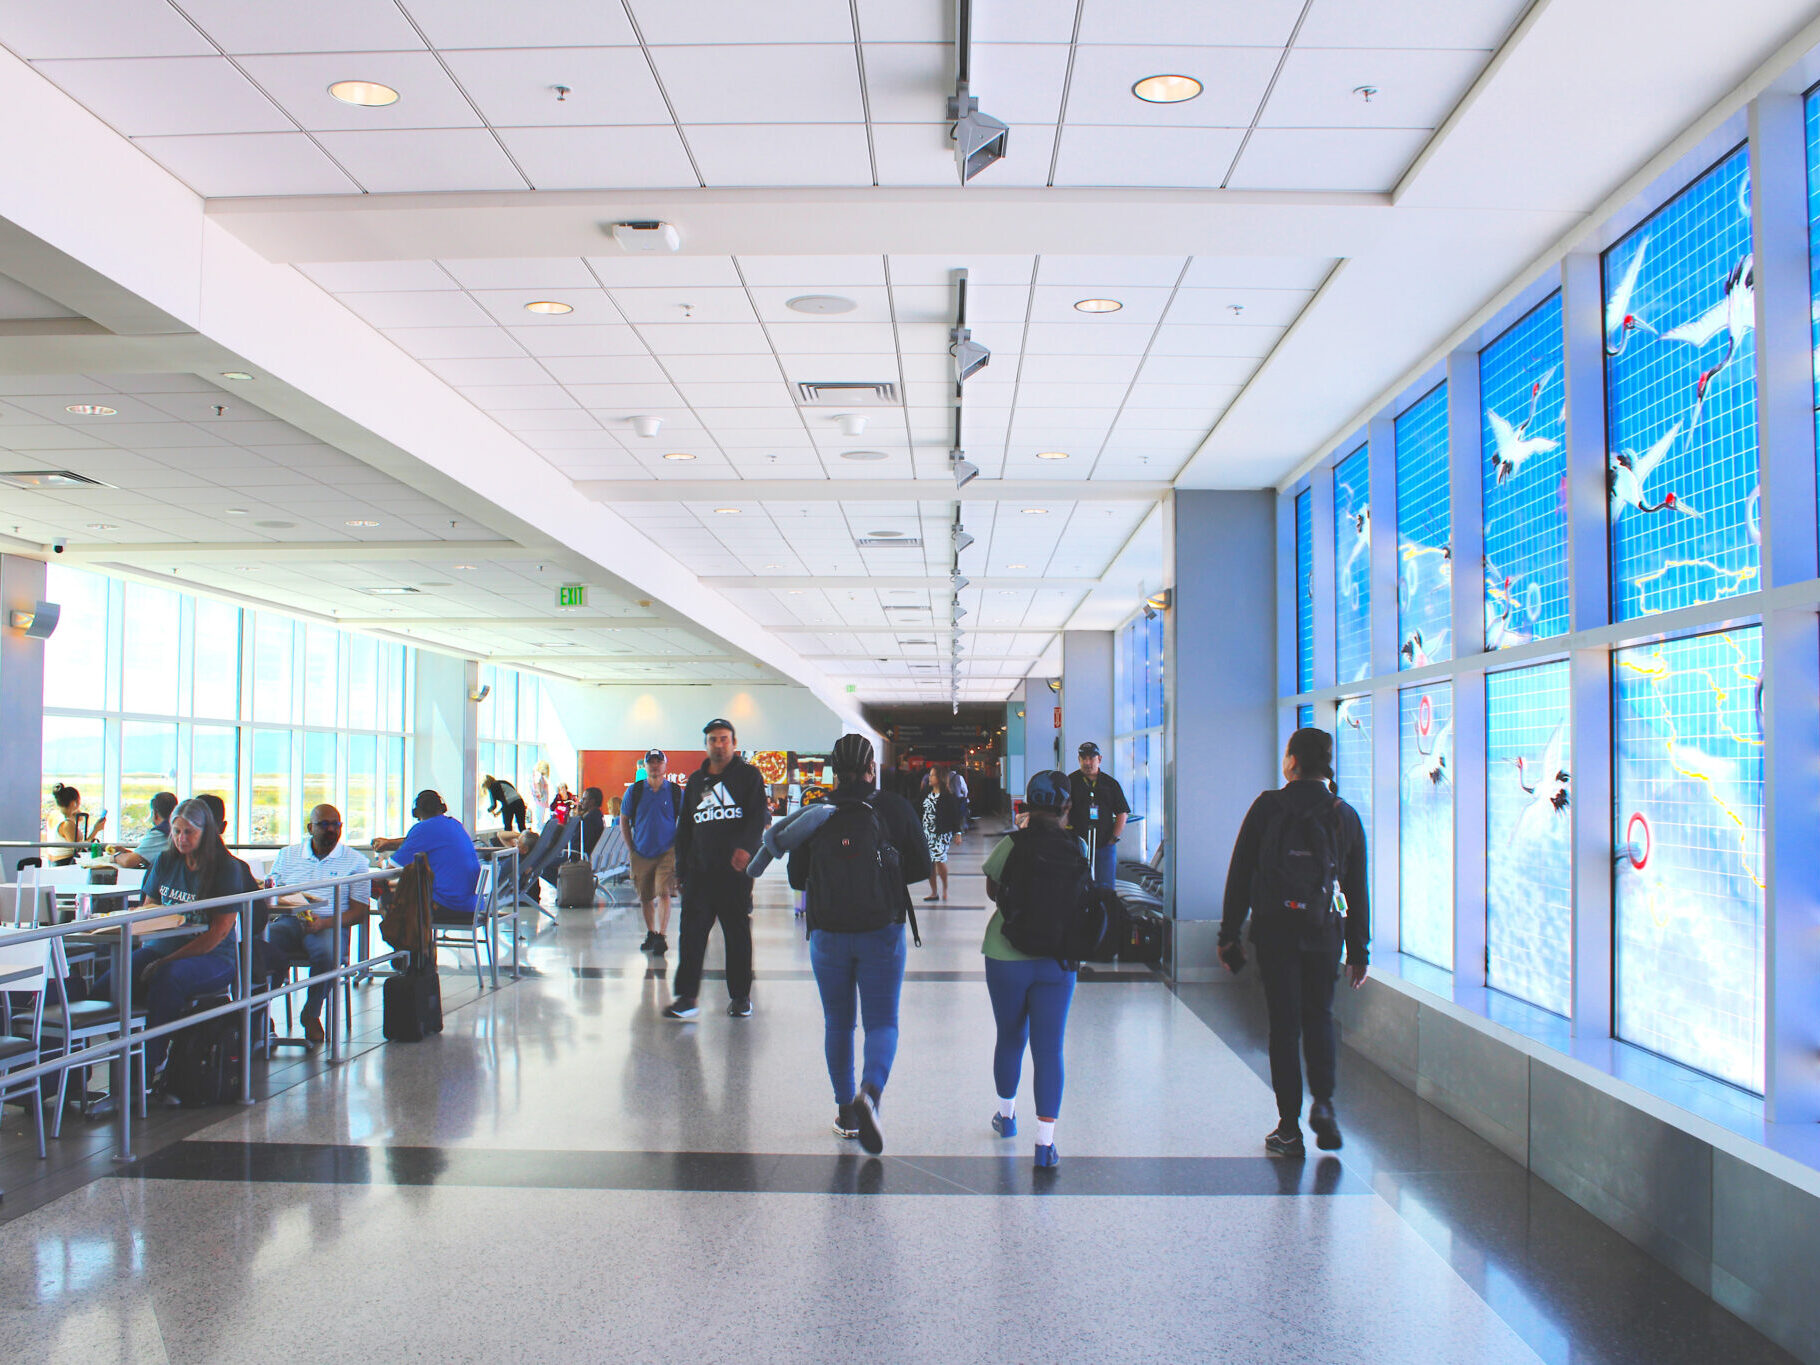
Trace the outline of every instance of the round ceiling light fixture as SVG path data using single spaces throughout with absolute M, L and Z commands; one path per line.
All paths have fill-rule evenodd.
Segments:
M 87 529 L 98 531 L 111 531 L 119 529 L 117 525 L 106 523 L 91 523 L 87 525 Z
M 249 509 L 238 507 L 231 507 L 224 509 L 224 515 L 233 516 L 244 516 L 249 514 Z
M 365 519 L 351 519 L 344 522 L 345 525 L 352 528 L 370 528 L 379 526 L 379 522 L 375 520 Z
M 1027 566 L 1022 563 L 1010 563 L 1005 566 L 1006 570 L 1024 570 Z
M 458 571 L 474 571 L 477 566 L 470 564 L 456 564 L 451 566 L 452 569 Z
M 867 533 L 870 538 L 888 539 L 903 538 L 906 533 L 898 530 L 872 530 Z
M 1021 510 L 1023 515 L 1044 515 L 1048 514 L 1049 509 L 1042 507 L 1026 507 Z
M 1145 102 L 1155 104 L 1173 104 L 1189 101 L 1201 94 L 1203 90 L 1202 82 L 1190 76 L 1179 74 L 1157 74 L 1139 80 L 1132 87 L 1132 95 Z
M 73 404 L 66 406 L 66 412 L 74 415 L 85 416 L 110 416 L 117 415 L 117 409 L 108 406 L 95 404 Z
M 552 300 L 538 300 L 529 302 L 524 305 L 525 311 L 541 315 L 559 316 L 568 314 L 574 311 L 573 305 L 564 302 Z
M 1101 314 L 1119 311 L 1123 306 L 1120 301 L 1104 298 L 1088 298 L 1076 302 L 1072 307 L 1077 311 L 1092 314 Z
M 1065 460 L 1071 457 L 1069 453 L 1060 451 L 1044 451 L 1036 453 L 1036 458 L 1043 460 Z
M 719 507 L 714 509 L 716 514 L 725 515 L 736 515 L 740 514 L 741 509 L 734 507 Z
M 683 452 L 672 452 L 664 454 L 663 459 L 670 461 L 692 461 L 697 458 L 694 454 Z
M 235 370 L 220 372 L 220 377 L 233 381 L 250 381 L 254 379 L 254 375 L 248 372 Z
M 374 81 L 354 79 L 335 82 L 328 86 L 328 93 L 339 102 L 355 106 L 375 108 L 388 106 L 398 102 L 400 96 L 397 90 L 382 83 Z
M 876 450 L 856 450 L 841 453 L 840 458 L 846 460 L 860 462 L 881 461 L 888 458 L 888 452 Z
M 838 315 L 854 311 L 858 305 L 852 299 L 836 295 L 813 294 L 795 297 L 787 301 L 786 306 L 795 311 L 813 315 Z

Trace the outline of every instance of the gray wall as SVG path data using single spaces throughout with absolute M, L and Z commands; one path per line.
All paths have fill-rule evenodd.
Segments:
M 42 790 L 44 641 L 30 638 L 10 625 L 13 610 L 31 611 L 46 591 L 46 566 L 42 561 L 0 554 L 0 775 L 0 840 L 34 840 L 40 837 L 41 810 L 46 799 Z M 7 873 L 22 851 L 7 851 Z
M 1178 490 L 1174 497 L 1174 590 L 1166 664 L 1166 697 L 1171 712 L 1167 827 L 1176 920 L 1170 967 L 1177 980 L 1215 980 L 1224 975 L 1213 955 L 1226 869 L 1239 824 L 1258 792 L 1280 783 L 1277 747 L 1276 495 L 1269 491 Z
M 1112 772 L 1114 653 L 1113 631 L 1065 631 L 1062 636 L 1063 654 L 1063 744 L 1060 767 L 1066 771 L 1076 767 L 1078 745 L 1090 740 L 1100 745 L 1107 772 Z M 1113 773 L 1115 777 L 1126 781 L 1129 775 Z
M 1024 703 L 1026 714 L 1024 728 L 1024 777 L 1026 782 L 1034 773 L 1058 767 L 1056 742 L 1059 732 L 1053 724 L 1054 710 L 1061 703 L 1061 697 L 1049 687 L 1050 678 L 1032 676 L 1024 684 Z
M 413 781 L 417 790 L 432 788 L 440 793 L 450 812 L 472 828 L 478 811 L 477 796 L 478 770 L 477 707 L 468 697 L 478 685 L 478 664 L 424 650 L 416 655 L 414 712 Z

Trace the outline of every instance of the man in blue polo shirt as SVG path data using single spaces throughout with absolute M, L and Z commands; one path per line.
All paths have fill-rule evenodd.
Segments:
M 448 809 L 437 791 L 426 789 L 418 794 L 411 811 L 417 822 L 405 837 L 373 840 L 374 852 L 389 854 L 394 866 L 407 866 L 420 852 L 426 856 L 434 881 L 434 917 L 440 922 L 470 923 L 477 910 L 476 890 L 481 865 L 468 829 L 446 813 Z
M 645 952 L 667 955 L 667 932 L 671 911 L 671 897 L 676 871 L 674 846 L 683 790 L 667 780 L 667 754 L 653 747 L 644 757 L 645 777 L 632 783 L 622 799 L 621 820 L 631 873 L 648 932 L 639 949 Z

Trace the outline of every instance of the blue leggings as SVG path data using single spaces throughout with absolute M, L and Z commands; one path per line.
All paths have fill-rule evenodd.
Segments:
M 994 1072 L 997 1092 L 1001 1099 L 1016 1098 L 1026 1043 L 1031 1052 L 1036 1112 L 1041 1119 L 1058 1119 L 1065 1079 L 1063 1047 L 1067 1018 L 1077 977 L 1053 959 L 1005 960 L 985 958 L 988 987 L 997 1024 Z
M 906 962 L 906 938 L 904 924 L 892 924 L 875 931 L 852 933 L 815 930 L 810 933 L 810 958 L 824 1008 L 826 1061 L 837 1104 L 846 1105 L 855 1098 L 853 1037 L 857 1014 L 864 1024 L 862 1083 L 876 1096 L 883 1094 L 898 1046 L 900 997 Z

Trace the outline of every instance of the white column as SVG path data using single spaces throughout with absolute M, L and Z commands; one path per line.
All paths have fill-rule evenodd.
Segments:
M 0 554 L 0 771 L 7 778 L 0 786 L 0 840 L 36 840 L 41 834 L 43 727 L 45 641 L 28 637 L 10 624 L 12 611 L 31 611 L 46 593 L 46 565 L 40 560 Z M 11 880 L 12 864 L 30 850 L 7 850 L 3 880 Z M 64 623 L 70 628 L 80 628 L 83 623 Z

